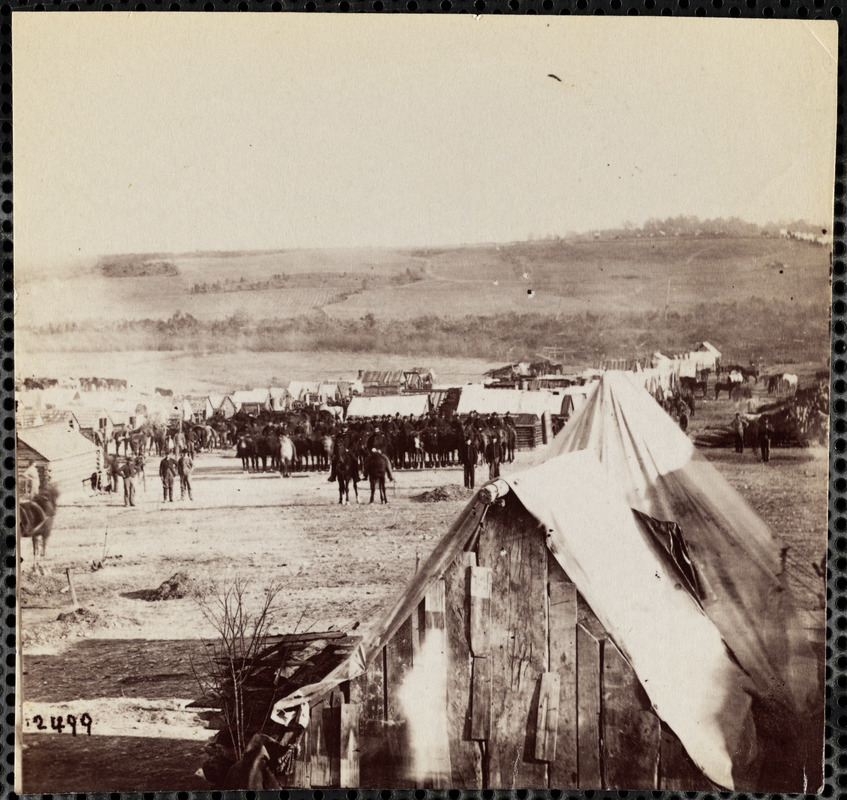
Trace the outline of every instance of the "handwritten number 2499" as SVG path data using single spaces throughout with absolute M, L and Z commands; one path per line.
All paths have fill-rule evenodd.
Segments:
M 86 729 L 87 734 L 90 736 L 91 732 L 92 719 L 88 713 L 83 713 L 78 720 L 74 714 L 68 714 L 63 718 L 61 715 L 57 717 L 50 716 L 50 728 L 58 733 L 62 733 L 66 726 L 70 729 L 73 736 L 77 736 L 77 725 Z M 34 715 L 33 720 L 35 727 L 39 730 L 46 730 L 47 728 L 41 715 Z

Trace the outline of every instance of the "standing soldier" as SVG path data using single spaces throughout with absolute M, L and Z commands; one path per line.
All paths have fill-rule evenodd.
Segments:
M 182 451 L 186 449 L 186 439 L 181 424 L 180 427 L 173 438 L 176 456 L 178 459 Z
M 163 491 L 163 502 L 169 501 L 173 503 L 173 488 L 175 479 L 178 473 L 178 468 L 176 459 L 172 453 L 168 453 L 160 463 L 160 476 L 162 481 Z
M 487 445 L 486 454 L 489 466 L 489 480 L 492 480 L 500 476 L 500 442 L 497 434 L 493 433 L 491 439 Z
M 772 435 L 772 429 L 769 417 L 763 416 L 760 421 L 759 428 L 759 442 L 761 453 L 761 460 L 765 463 L 769 462 L 770 456 L 770 447 Z
M 107 456 L 109 459 L 110 490 L 110 492 L 118 492 L 118 480 L 120 476 L 120 471 L 118 458 L 116 455 L 112 457 Z
M 466 439 L 461 451 L 462 461 L 464 468 L 464 486 L 471 489 L 475 489 L 475 470 L 478 457 L 478 448 L 473 435 L 469 435 Z
M 187 491 L 189 500 L 193 500 L 191 481 L 191 475 L 193 468 L 193 461 L 188 451 L 182 453 L 178 461 L 178 469 L 180 481 L 180 499 L 183 500 Z
M 740 417 L 740 412 L 736 412 L 731 426 L 734 434 L 735 450 L 738 453 L 744 453 L 744 432 L 747 424 L 745 420 Z
M 119 473 L 123 479 L 124 491 L 124 506 L 135 506 L 135 492 L 137 469 L 134 460 L 128 458 L 125 463 L 120 468 Z
M 688 417 L 689 407 L 683 398 L 682 400 L 680 400 L 678 408 L 679 412 L 678 419 L 679 425 L 682 431 L 687 433 L 689 421 L 689 415 Z
M 143 488 L 146 493 L 146 482 L 145 461 L 143 453 L 139 453 L 135 458 L 136 476 L 140 475 L 143 481 Z

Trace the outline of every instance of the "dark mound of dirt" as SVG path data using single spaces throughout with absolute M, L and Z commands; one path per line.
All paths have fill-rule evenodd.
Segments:
M 468 499 L 473 496 L 474 490 L 469 489 L 456 485 L 446 485 L 437 487 L 431 490 L 418 495 L 414 495 L 410 499 L 415 502 L 424 502 L 429 503 Z
M 27 574 L 21 581 L 19 592 L 21 605 L 26 606 L 36 599 L 48 597 L 58 597 L 67 586 L 67 581 L 64 576 L 48 574 L 43 575 L 35 574 Z
M 157 589 L 145 590 L 129 593 L 126 596 L 151 602 L 178 599 L 197 595 L 199 590 L 197 582 L 184 572 L 177 572 L 161 584 Z
M 59 614 L 57 620 L 61 622 L 91 626 L 95 624 L 100 620 L 100 615 L 91 609 L 83 607 L 79 607 L 70 611 Z
M 53 622 L 27 628 L 21 631 L 21 641 L 24 648 L 41 645 L 51 645 L 61 640 L 74 639 L 87 636 L 97 630 L 107 628 L 121 629 L 138 627 L 139 623 L 137 619 L 117 616 L 107 609 L 95 610 L 89 607 L 80 607 L 60 613 Z

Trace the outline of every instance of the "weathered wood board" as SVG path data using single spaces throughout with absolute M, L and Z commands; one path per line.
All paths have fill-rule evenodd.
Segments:
M 658 770 L 660 739 L 660 722 L 652 710 L 633 670 L 611 641 L 606 641 L 603 657 L 603 735 L 605 779 L 606 785 L 609 789 L 648 790 L 658 788 Z
M 601 703 L 600 686 L 601 653 L 602 643 L 579 624 L 577 631 L 577 709 L 578 788 L 583 789 L 596 789 L 604 787 L 601 771 L 600 748 L 601 741 L 600 720 Z
M 450 785 L 452 772 L 449 734 L 448 729 L 448 699 L 447 690 L 450 667 L 449 650 L 446 627 L 446 581 L 442 578 L 434 581 L 424 597 L 424 646 L 429 663 L 425 666 L 433 672 L 432 686 L 434 690 L 427 700 L 435 713 L 430 716 L 430 728 L 426 731 L 427 747 L 429 755 L 425 774 L 418 774 L 416 778 L 424 788 L 442 788 Z M 415 720 L 409 720 L 411 726 Z
M 547 788 L 547 763 L 535 760 L 535 735 L 539 678 L 547 668 L 547 624 L 546 613 L 547 571 L 546 545 L 535 521 L 511 493 L 506 498 L 505 506 L 490 509 L 478 546 L 479 565 L 492 569 L 490 654 L 491 664 L 491 735 L 488 745 L 488 765 L 489 785 L 493 788 Z
M 535 758 L 540 761 L 551 762 L 556 761 L 557 733 L 559 710 L 560 676 L 554 672 L 546 672 L 541 677 L 540 682 L 535 741 Z
M 447 725 L 451 766 L 451 786 L 460 789 L 478 788 L 482 783 L 482 771 L 481 752 L 478 744 L 472 740 L 471 730 L 472 686 L 472 662 L 470 649 L 469 614 L 468 598 L 470 568 L 476 566 L 476 554 L 471 551 L 461 554 L 445 573 L 445 618 L 448 655 L 447 690 Z
M 474 740 L 487 741 L 491 735 L 491 666 L 492 660 L 488 657 L 474 657 L 472 661 L 471 716 L 471 725 L 470 738 Z
M 469 571 L 470 577 L 469 597 L 470 609 L 470 642 L 472 654 L 477 657 L 489 655 L 490 646 L 492 573 L 489 567 L 471 567 Z
M 558 723 L 555 760 L 551 761 L 549 771 L 550 786 L 557 788 L 578 788 L 577 725 L 577 647 L 576 636 L 577 614 L 577 594 L 576 589 L 554 557 L 548 553 L 549 628 L 550 632 L 550 670 L 560 675 L 558 706 Z
M 380 789 L 391 787 L 408 787 L 412 785 L 411 753 L 408 740 L 407 724 L 405 722 L 359 719 L 359 756 L 360 784 L 361 788 Z
M 402 719 L 402 710 L 399 703 L 398 695 L 403 685 L 405 679 L 412 667 L 413 656 L 411 619 L 407 619 L 401 625 L 397 632 L 385 646 L 385 684 L 386 718 L 396 720 Z
M 359 786 L 360 780 L 359 757 L 359 706 L 347 703 L 339 706 L 339 752 L 340 756 L 339 775 L 339 787 L 344 788 L 354 788 Z
M 364 719 L 386 719 L 385 696 L 385 662 L 384 651 L 378 654 L 372 663 L 368 665 L 365 673 L 350 681 L 349 690 L 349 701 L 360 706 L 360 717 Z

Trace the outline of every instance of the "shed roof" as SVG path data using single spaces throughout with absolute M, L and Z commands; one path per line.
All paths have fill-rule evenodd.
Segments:
M 52 424 L 18 431 L 17 438 L 18 442 L 27 446 L 49 461 L 54 461 L 75 456 L 89 454 L 98 450 L 97 446 L 84 436 L 62 424 Z
M 563 395 L 548 390 L 526 391 L 510 389 L 489 389 L 480 384 L 472 384 L 463 386 L 457 409 L 457 414 L 467 414 L 474 411 L 480 414 L 488 414 L 492 413 L 503 414 L 507 412 L 514 414 L 526 413 L 541 416 L 545 411 L 557 415 L 562 413 Z
M 105 418 L 114 424 L 111 414 L 105 408 L 81 407 L 73 408 L 73 413 L 76 418 L 80 428 L 89 428 L 96 429 L 100 427 L 99 420 Z
M 420 394 L 389 395 L 375 396 L 355 396 L 351 401 L 347 411 L 347 417 L 368 417 L 400 414 L 402 416 L 411 415 L 420 416 L 429 412 L 429 394 Z
M 710 343 L 705 341 L 699 344 L 694 350 L 701 351 L 705 351 L 711 353 L 717 357 L 721 357 L 721 352 Z
M 365 370 L 360 379 L 363 384 L 367 383 L 388 384 L 402 383 L 404 379 L 404 370 Z
M 269 402 L 270 396 L 270 392 L 268 388 L 255 388 L 251 390 L 242 390 L 234 392 L 231 396 L 232 400 L 237 406 L 245 403 L 256 403 L 263 404 Z

